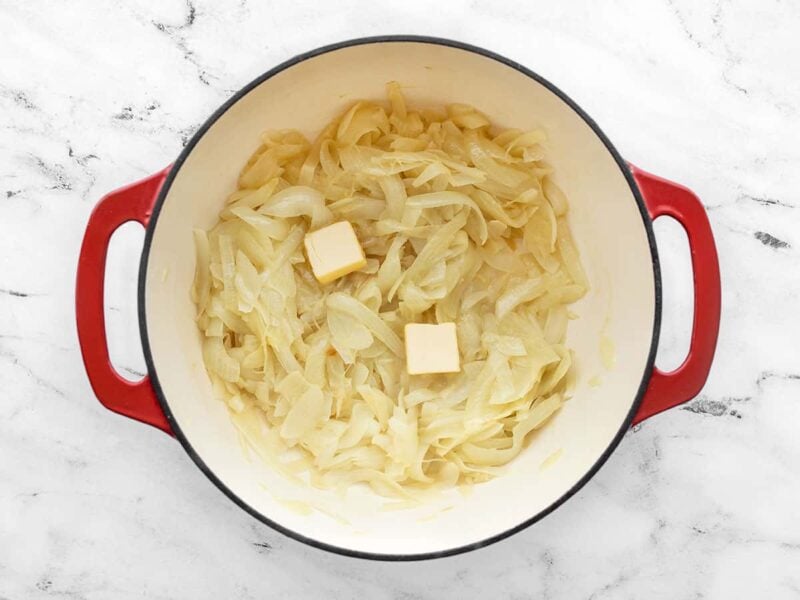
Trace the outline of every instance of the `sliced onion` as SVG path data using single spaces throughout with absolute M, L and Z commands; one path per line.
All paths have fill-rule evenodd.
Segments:
M 191 291 L 202 336 L 203 357 L 215 396 L 224 402 L 247 448 L 296 483 L 346 491 L 351 485 L 367 484 L 375 493 L 396 499 L 395 510 L 413 505 L 446 488 L 486 481 L 523 450 L 530 432 L 545 425 L 569 396 L 575 380 L 572 354 L 566 343 L 571 304 L 585 295 L 589 283 L 567 223 L 568 203 L 563 191 L 554 183 L 541 130 L 493 132 L 489 118 L 471 105 L 451 104 L 444 111 L 409 107 L 397 82 L 387 84 L 388 105 L 359 101 L 325 127 L 312 143 L 294 130 L 270 131 L 240 173 L 238 189 L 228 196 L 218 222 L 209 232 L 195 230 L 196 272 Z M 303 236 L 336 220 L 351 221 L 367 258 L 367 267 L 320 287 L 303 254 Z M 462 369 L 456 374 L 407 375 L 402 330 L 406 323 L 455 322 Z

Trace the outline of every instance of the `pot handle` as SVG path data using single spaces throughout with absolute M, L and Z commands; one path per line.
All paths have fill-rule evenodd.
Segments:
M 712 231 L 707 215 L 698 197 L 688 189 L 680 185 L 658 177 L 630 165 L 631 172 L 641 192 L 648 211 L 653 220 L 661 216 L 670 216 L 680 223 L 687 235 L 690 248 L 694 287 L 694 309 L 690 348 L 686 358 L 680 366 L 671 372 L 664 372 L 654 366 L 650 382 L 642 402 L 633 420 L 633 425 L 663 411 L 688 401 L 698 394 L 707 380 L 715 351 L 720 323 L 721 293 L 719 262 Z
M 115 412 L 156 427 L 172 435 L 172 430 L 159 404 L 148 375 L 137 382 L 130 382 L 122 377 L 114 370 L 109 357 L 104 316 L 104 284 L 106 261 L 109 242 L 112 235 L 122 224 L 135 220 L 146 227 L 155 201 L 170 168 L 169 167 L 145 179 L 114 191 L 103 197 L 91 213 L 81 248 L 77 272 L 76 295 L 76 313 L 78 337 L 87 374 L 96 396 L 105 407 Z

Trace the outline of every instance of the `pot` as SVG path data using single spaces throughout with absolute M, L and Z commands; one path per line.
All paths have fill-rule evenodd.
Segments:
M 633 424 L 694 398 L 706 380 L 715 350 L 720 316 L 720 274 L 712 231 L 700 200 L 689 190 L 627 164 L 594 121 L 563 92 L 523 66 L 485 50 L 450 41 L 420 37 L 380 37 L 350 41 L 318 49 L 285 62 L 248 84 L 209 118 L 170 167 L 102 198 L 90 217 L 80 255 L 76 291 L 78 332 L 87 373 L 98 399 L 111 410 L 156 427 L 176 437 L 196 465 L 232 500 L 259 520 L 292 537 L 317 547 L 353 556 L 396 560 L 441 557 L 481 547 L 517 532 L 553 511 L 594 475 Z M 344 502 L 335 494 L 298 485 L 244 453 L 223 403 L 214 399 L 203 363 L 190 290 L 195 263 L 192 229 L 212 227 L 245 162 L 265 129 L 296 128 L 311 136 L 355 98 L 382 98 L 385 82 L 399 80 L 411 103 L 422 105 L 462 102 L 474 105 L 499 124 L 525 129 L 541 126 L 549 135 L 549 159 L 556 168 L 556 179 L 570 200 L 570 221 L 592 289 L 573 309 L 580 317 L 570 323 L 567 342 L 577 357 L 579 378 L 573 397 L 501 476 L 473 487 L 470 494 L 443 494 L 438 506 L 387 512 L 373 493 L 355 487 Z M 146 226 L 138 289 L 140 330 L 148 374 L 136 384 L 121 378 L 110 365 L 103 318 L 105 258 L 111 233 L 128 220 Z M 664 214 L 675 218 L 688 233 L 694 277 L 694 317 L 689 354 L 680 368 L 668 373 L 653 367 L 662 314 L 659 261 L 651 222 Z M 605 368 L 599 340 L 608 354 L 613 344 L 615 367 Z M 298 510 L 297 495 L 327 510 Z

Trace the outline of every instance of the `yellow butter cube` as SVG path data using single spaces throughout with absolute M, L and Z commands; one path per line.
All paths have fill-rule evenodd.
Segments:
M 313 272 L 318 281 L 323 284 L 330 283 L 336 279 L 366 266 L 366 258 L 351 223 L 347 221 L 341 221 L 312 232 L 307 233 L 304 240 L 305 249 Z
M 455 323 L 429 324 L 420 324 L 410 323 L 405 325 L 405 341 L 407 370 L 410 375 L 437 373 L 451 373 L 460 371 L 460 360 Z

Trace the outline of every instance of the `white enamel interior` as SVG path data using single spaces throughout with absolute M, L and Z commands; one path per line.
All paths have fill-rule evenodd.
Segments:
M 651 252 L 640 212 L 620 168 L 600 139 L 578 114 L 547 88 L 513 68 L 469 51 L 421 42 L 386 42 L 343 48 L 300 62 L 258 85 L 223 114 L 200 139 L 174 179 L 155 226 L 145 281 L 147 330 L 156 374 L 173 415 L 199 458 L 232 493 L 269 520 L 311 539 L 353 551 L 403 555 L 444 551 L 480 541 L 516 527 L 551 506 L 585 476 L 611 444 L 635 400 L 650 351 L 655 312 L 654 277 Z M 259 133 L 268 128 L 298 128 L 310 136 L 356 98 L 383 99 L 385 82 L 399 80 L 411 102 L 420 106 L 462 101 L 476 106 L 498 124 L 520 128 L 544 127 L 549 136 L 549 157 L 557 170 L 557 180 L 570 198 L 572 227 L 592 286 L 591 293 L 573 309 L 580 317 L 570 324 L 568 343 L 576 352 L 579 383 L 573 398 L 500 478 L 474 487 L 470 494 L 444 494 L 419 510 L 381 511 L 382 500 L 361 488 L 353 489 L 345 501 L 334 495 L 297 486 L 245 455 L 222 404 L 213 399 L 203 365 L 189 290 L 195 263 L 191 229 L 211 227 L 244 162 L 257 146 Z M 606 372 L 600 360 L 599 339 L 607 334 L 616 349 L 616 368 Z M 324 510 L 304 515 L 288 500 L 298 499 Z M 545 469 L 541 462 L 560 449 L 561 457 Z

